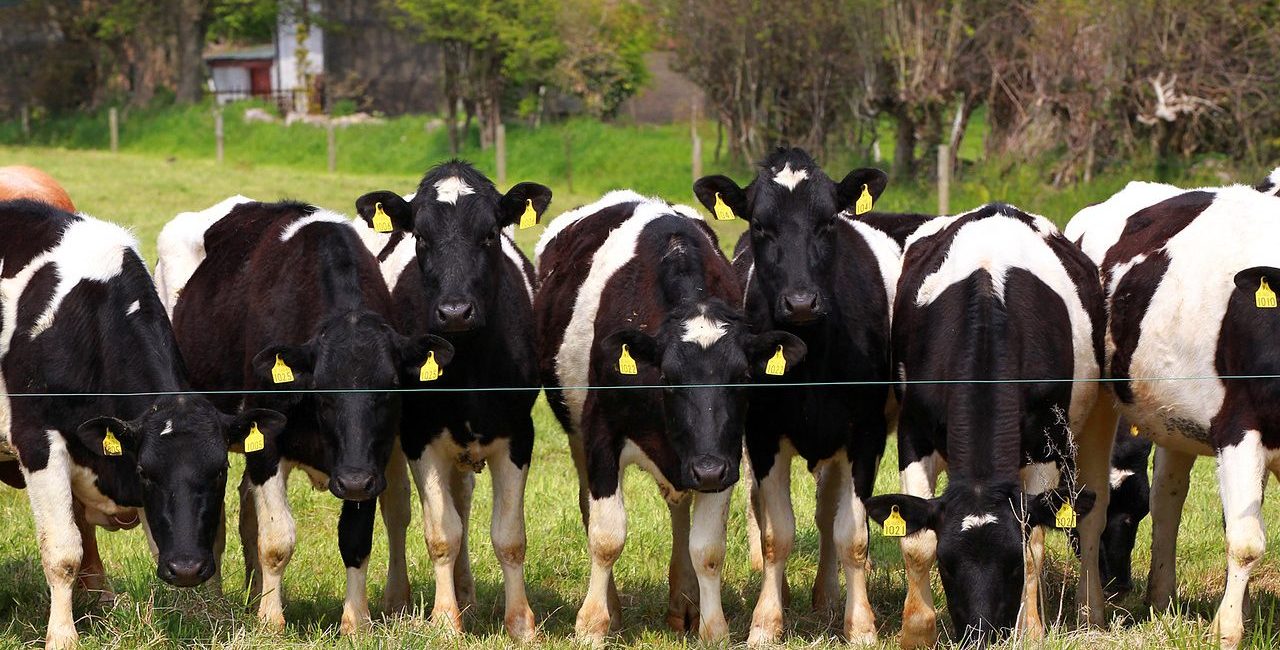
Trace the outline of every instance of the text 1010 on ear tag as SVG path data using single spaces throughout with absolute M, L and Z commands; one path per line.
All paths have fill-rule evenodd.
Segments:
M 883 534 L 887 537 L 904 537 L 906 534 L 906 523 L 901 515 L 897 506 L 893 506 L 890 514 L 885 520 L 883 524 Z
M 1264 277 L 1260 279 L 1260 286 L 1255 295 L 1256 305 L 1259 308 L 1277 308 L 1277 297 L 1274 291 L 1270 288 L 1266 278 Z

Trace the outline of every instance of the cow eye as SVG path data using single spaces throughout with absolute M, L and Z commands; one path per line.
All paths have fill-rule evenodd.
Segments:
M 493 246 L 496 242 L 499 235 L 496 229 L 487 233 L 482 242 L 484 246 L 488 247 Z
M 753 235 L 757 237 L 761 237 L 765 236 L 766 232 L 764 226 L 760 222 L 756 221 L 751 224 L 751 228 Z

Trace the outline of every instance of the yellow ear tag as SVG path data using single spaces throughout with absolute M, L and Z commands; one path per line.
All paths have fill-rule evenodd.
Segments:
M 390 233 L 393 229 L 392 221 L 382 208 L 382 202 L 375 203 L 375 213 L 372 219 L 372 224 L 376 232 L 383 233 Z
M 112 431 L 108 428 L 102 443 L 103 454 L 110 456 L 118 456 L 122 455 L 122 444 Z
M 1077 515 L 1070 503 L 1065 501 L 1056 514 L 1055 520 L 1055 524 L 1057 528 L 1071 529 L 1076 527 L 1077 523 Z
M 420 381 L 426 382 L 438 380 L 442 375 L 442 371 L 435 358 L 435 352 L 430 350 L 426 360 L 421 368 L 420 375 Z
M 537 225 L 538 221 L 538 217 L 537 213 L 533 207 L 531 199 L 526 199 L 526 207 L 519 220 L 519 229 L 526 229 Z
M 714 214 L 715 218 L 722 221 L 735 219 L 735 215 L 731 208 L 724 202 L 719 192 L 715 194 Z
M 254 421 L 248 434 L 244 440 L 244 450 L 247 454 L 263 450 L 265 446 L 265 439 L 264 435 L 260 430 L 258 424 Z
M 1260 282 L 1260 286 L 1255 295 L 1257 308 L 1277 308 L 1277 297 L 1275 293 L 1269 286 L 1266 278 L 1262 277 Z
M 783 346 L 778 345 L 775 354 L 767 361 L 765 372 L 769 375 L 779 376 L 784 375 L 786 368 L 786 361 L 783 352 Z
M 856 201 L 854 210 L 856 215 L 861 215 L 871 211 L 873 206 L 873 199 L 868 190 L 868 186 L 864 183 L 861 195 Z
M 893 506 L 890 514 L 883 523 L 883 534 L 887 537 L 904 537 L 906 534 L 906 523 L 899 512 L 898 506 Z
M 1130 432 L 1131 436 L 1135 437 L 1139 435 L 1139 428 L 1135 425 L 1131 425 Z
M 275 364 L 272 370 L 272 376 L 273 382 L 277 384 L 284 383 L 288 383 L 294 381 L 294 376 L 290 367 L 282 360 L 281 356 L 277 354 Z
M 628 345 L 623 344 L 620 356 L 618 362 L 618 366 L 620 374 L 627 375 L 634 375 L 638 374 L 638 369 L 635 361 L 629 353 Z

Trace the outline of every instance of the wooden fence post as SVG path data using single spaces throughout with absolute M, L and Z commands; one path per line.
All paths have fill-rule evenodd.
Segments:
M 110 149 L 112 153 L 117 153 L 119 144 L 118 108 L 114 107 L 110 107 L 108 112 L 109 130 Z
M 950 215 L 949 200 L 951 174 L 951 169 L 952 165 L 950 151 L 950 146 L 946 144 L 941 144 L 938 149 L 938 215 Z
M 221 108 L 217 108 L 214 112 L 215 121 L 214 126 L 216 146 L 216 160 L 220 165 L 224 159 L 224 138 L 223 115 Z
M 499 120 L 495 130 L 495 161 L 497 184 L 499 188 L 505 188 L 507 183 L 506 177 L 507 177 L 506 143 L 505 124 Z
M 331 118 L 326 121 L 327 141 L 327 167 L 329 172 L 333 174 L 336 170 L 336 163 L 337 149 L 335 127 Z

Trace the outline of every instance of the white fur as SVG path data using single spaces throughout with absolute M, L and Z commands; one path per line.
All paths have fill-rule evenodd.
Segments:
M 1275 195 L 1280 191 L 1280 167 L 1276 167 L 1266 178 L 1266 182 L 1270 187 L 1268 194 Z
M 309 215 L 298 219 L 292 222 L 281 232 L 280 241 L 287 242 L 302 229 L 310 225 L 320 223 L 325 223 L 346 225 L 350 225 L 350 219 L 344 215 L 324 209 L 321 209 Z
M 70 224 L 64 232 L 58 244 L 51 250 L 37 257 L 24 271 L 37 269 L 47 263 L 54 263 L 57 269 L 58 281 L 50 302 L 42 314 L 34 322 L 29 335 L 33 339 L 51 326 L 62 302 L 74 287 L 83 281 L 106 282 L 122 273 L 124 255 L 130 251 L 139 256 L 137 240 L 126 229 L 81 214 L 82 220 Z
M 1118 489 L 1122 484 L 1126 480 L 1135 474 L 1132 470 L 1112 468 L 1110 471 L 1110 477 L 1109 482 L 1112 489 Z
M 174 429 L 172 420 L 166 420 L 165 426 L 160 433 L 161 436 L 167 435 L 173 432 Z
M 253 200 L 241 195 L 235 195 L 201 211 L 180 213 L 164 226 L 157 239 L 157 260 L 154 277 L 161 300 L 171 318 L 178 295 L 205 256 L 204 235 L 208 228 L 225 216 L 237 205 Z
M 474 189 L 459 177 L 453 176 L 436 182 L 434 185 L 436 192 L 436 200 L 443 203 L 456 204 L 457 200 L 464 196 L 470 195 L 474 193 Z
M 789 163 L 786 163 L 783 169 L 777 172 L 772 180 L 776 183 L 792 191 L 803 181 L 809 178 L 808 171 L 804 169 L 792 170 Z
M 284 622 L 283 613 L 282 581 L 284 572 L 296 542 L 296 528 L 287 495 L 287 480 L 293 466 L 288 461 L 280 460 L 275 474 L 262 484 L 251 488 L 258 525 L 258 551 L 263 590 L 259 604 L 258 617 L 265 623 L 282 626 Z
M 501 246 L 504 254 L 517 271 L 520 276 L 528 294 L 530 301 L 532 301 L 534 293 L 532 285 L 524 269 L 523 259 L 516 247 L 511 235 L 505 231 L 498 237 L 501 241 Z
M 870 248 L 876 259 L 883 281 L 888 305 L 891 310 L 895 300 L 898 281 L 901 269 L 902 250 L 894 240 L 885 233 L 863 222 L 854 220 L 846 216 L 842 219 L 856 231 Z
M 1056 463 L 1052 462 L 1030 463 L 1020 469 L 1020 476 L 1023 492 L 1028 495 L 1040 494 L 1056 487 L 1060 481 L 1061 473 Z M 1070 450 L 1059 450 L 1059 453 L 1067 454 Z
M 1119 240 L 1128 217 L 1140 210 L 1187 191 L 1168 184 L 1139 181 L 1132 181 L 1122 190 L 1101 203 L 1082 209 L 1068 222 L 1063 231 L 1065 237 L 1074 242 L 1079 241 L 1081 249 L 1097 264 L 1101 264 L 1106 252 Z
M 927 221 L 921 225 L 906 238 L 903 248 L 904 253 L 911 248 L 912 245 L 926 237 L 936 234 L 952 224 L 959 216 L 941 216 Z
M 140 301 L 136 300 L 129 304 L 126 310 L 126 316 L 131 315 L 136 312 L 140 309 Z
M 631 190 L 614 190 L 606 194 L 595 202 L 567 211 L 548 223 L 535 247 L 535 262 L 539 260 L 546 247 L 560 232 L 584 218 L 606 208 L 624 203 L 646 201 L 645 197 Z
M 979 527 L 998 522 L 998 518 L 993 514 L 988 513 L 980 516 L 976 515 L 969 515 L 964 517 L 961 523 L 961 533 Z
M 405 233 L 395 247 L 384 260 L 379 262 L 381 272 L 388 288 L 394 290 L 402 273 L 416 259 L 416 240 L 411 233 Z M 357 219 L 352 222 L 353 227 L 366 247 L 376 258 L 390 242 L 393 233 L 380 233 L 376 231 L 366 222 L 362 219 Z
M 40 556 L 50 588 L 51 598 L 47 638 L 55 646 L 62 644 L 73 645 L 77 637 L 72 610 L 72 586 L 82 558 L 81 536 L 72 514 L 73 496 L 70 482 L 72 463 L 63 435 L 58 430 L 47 430 L 48 460 L 44 469 L 32 472 L 23 469 L 35 527 Z
M 703 348 L 709 348 L 725 334 L 728 326 L 724 322 L 708 317 L 704 312 L 688 320 L 683 323 L 684 333 L 681 341 L 697 343 Z

